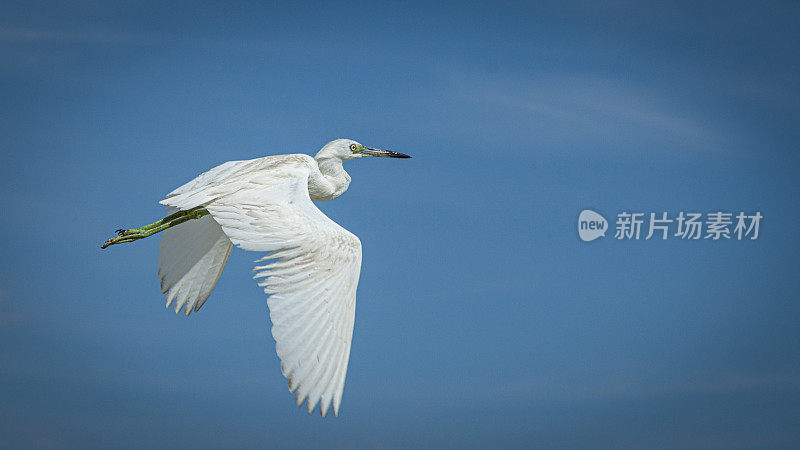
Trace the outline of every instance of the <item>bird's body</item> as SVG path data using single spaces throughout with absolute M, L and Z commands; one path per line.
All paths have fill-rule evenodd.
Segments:
M 342 165 L 344 161 L 364 156 L 409 157 L 403 154 L 367 148 L 353 141 L 340 139 L 327 144 L 314 158 L 303 154 L 279 155 L 244 161 L 230 161 L 208 171 L 170 193 L 161 203 L 169 207 L 172 214 L 163 220 L 139 229 L 120 230 L 120 235 L 106 242 L 104 246 L 136 240 L 165 229 L 158 255 L 159 276 L 167 305 L 188 314 L 199 310 L 211 293 L 223 270 L 233 246 L 264 253 L 255 269 L 255 276 L 267 294 L 277 353 L 281 360 L 281 368 L 299 407 L 305 400 L 310 413 L 318 406 L 323 417 L 331 405 L 338 416 L 348 361 L 354 322 L 356 290 L 361 267 L 361 244 L 358 238 L 324 215 L 312 202 L 335 199 L 346 191 L 351 180 Z

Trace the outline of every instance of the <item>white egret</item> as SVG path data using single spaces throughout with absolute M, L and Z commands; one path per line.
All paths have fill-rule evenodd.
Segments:
M 323 214 L 312 202 L 336 199 L 348 189 L 351 179 L 343 167 L 343 162 L 367 156 L 401 158 L 411 158 L 405 154 L 366 147 L 352 140 L 339 139 L 326 144 L 313 158 L 304 154 L 278 155 L 243 161 L 230 161 L 208 171 L 170 193 L 161 203 L 172 209 L 166 218 L 143 227 L 121 230 L 101 247 L 133 241 L 164 231 L 158 254 L 159 276 L 167 307 L 174 304 L 175 313 L 198 311 L 214 289 L 233 247 L 266 253 L 254 270 L 268 298 L 272 330 L 283 373 L 299 408 L 305 400 L 310 414 L 318 404 L 320 413 L 324 418 L 332 404 L 334 414 L 338 415 L 349 357 L 354 323 L 356 292 L 360 271 L 362 253 L 359 239 Z

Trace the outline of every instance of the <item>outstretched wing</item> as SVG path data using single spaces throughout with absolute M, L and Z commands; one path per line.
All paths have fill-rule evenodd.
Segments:
M 204 205 L 232 243 L 246 250 L 269 252 L 255 269 L 258 282 L 269 296 L 268 303 L 277 353 L 281 360 L 281 368 L 299 407 L 305 400 L 310 414 L 318 404 L 323 418 L 331 405 L 338 416 L 349 356 L 354 322 L 356 292 L 361 266 L 361 244 L 357 237 L 326 217 L 310 199 L 308 191 L 309 164 L 301 156 L 266 157 L 258 163 L 240 167 L 245 168 L 222 183 L 209 183 L 204 186 L 198 185 L 165 199 L 162 203 L 183 209 Z

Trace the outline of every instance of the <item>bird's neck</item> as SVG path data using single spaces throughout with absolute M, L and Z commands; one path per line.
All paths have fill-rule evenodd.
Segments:
M 346 191 L 350 183 L 351 179 L 343 167 L 341 159 L 337 158 L 326 158 L 316 158 L 320 173 L 317 177 L 312 176 L 309 180 L 309 190 L 312 200 L 319 201 L 335 199 Z

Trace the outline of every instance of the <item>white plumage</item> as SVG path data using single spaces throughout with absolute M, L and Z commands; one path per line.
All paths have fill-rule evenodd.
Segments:
M 158 264 L 159 268 L 158 275 L 161 280 L 162 293 L 167 294 L 166 303 L 168 307 L 174 303 L 176 314 L 185 306 L 185 312 L 187 316 L 193 311 L 198 311 L 213 290 L 224 268 L 233 246 L 230 240 L 211 216 L 206 216 L 199 219 L 190 221 L 179 227 L 171 228 L 165 231 L 159 246 Z
M 159 248 L 159 276 L 167 305 L 188 315 L 200 309 L 216 285 L 234 245 L 246 250 L 264 252 L 254 270 L 256 279 L 267 295 L 273 334 L 283 373 L 299 407 L 305 400 L 309 414 L 318 406 L 323 418 L 331 406 L 338 416 L 348 363 L 354 326 L 356 291 L 359 279 L 362 253 L 359 239 L 323 214 L 311 200 L 331 200 L 345 192 L 351 180 L 341 165 L 343 161 L 365 156 L 409 157 L 399 153 L 369 148 L 350 140 L 336 140 L 326 145 L 314 158 L 302 154 L 273 156 L 251 160 L 227 162 L 201 175 L 172 192 L 161 202 L 174 212 L 203 207 L 209 214 L 166 229 Z

